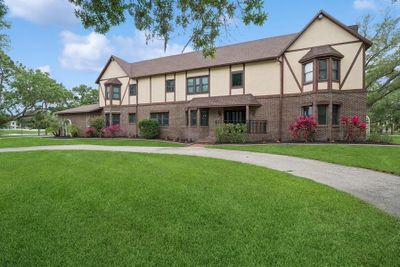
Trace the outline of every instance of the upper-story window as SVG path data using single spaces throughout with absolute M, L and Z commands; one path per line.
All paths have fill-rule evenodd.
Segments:
M 110 86 L 105 86 L 105 99 L 110 99 Z
M 327 59 L 319 59 L 318 62 L 318 80 L 321 81 L 326 81 L 328 78 L 328 68 Z
M 168 79 L 170 80 L 166 80 L 166 92 L 174 92 L 175 90 L 175 80 L 173 79 Z
M 113 85 L 112 88 L 112 99 L 115 100 L 120 100 L 121 86 Z
M 340 71 L 339 73 L 340 65 L 340 61 L 336 59 L 332 59 L 332 80 L 335 81 L 339 81 L 340 77 Z
M 313 80 L 313 62 L 308 62 L 310 63 L 307 63 L 303 66 L 304 70 L 304 75 L 303 79 L 305 84 L 307 83 L 311 83 Z
M 243 86 L 243 72 L 239 71 L 241 72 L 232 72 L 231 81 L 231 87 L 234 88 L 242 88 Z
M 187 93 L 190 94 L 197 94 L 208 93 L 209 91 L 209 76 L 203 76 L 199 77 L 187 78 Z
M 131 84 L 129 87 L 129 95 L 132 96 L 136 96 L 137 92 L 137 85 L 135 84 Z

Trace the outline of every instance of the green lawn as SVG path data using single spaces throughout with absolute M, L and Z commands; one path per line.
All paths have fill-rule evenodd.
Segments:
M 45 151 L 0 154 L 0 265 L 5 266 L 205 266 L 213 265 L 232 266 L 400 266 L 400 221 L 373 207 L 346 194 L 308 180 L 294 177 L 289 174 L 249 165 L 214 159 L 179 156 L 111 152 Z
M 366 168 L 400 175 L 400 147 L 357 145 L 333 144 L 320 145 L 286 144 L 268 144 L 266 145 L 221 145 L 211 146 L 209 147 L 234 150 L 238 150 L 287 155 L 310 159 L 314 159 L 338 164 Z
M 392 142 L 395 144 L 399 144 L 400 146 L 400 135 L 392 135 L 391 138 L 392 138 Z
M 167 147 L 165 146 L 174 147 L 183 146 L 185 145 L 177 143 L 159 140 L 127 139 L 129 138 L 82 138 L 64 139 L 43 137 L 45 138 L 35 137 L 0 137 L 0 148 L 17 147 L 37 146 L 50 145 L 63 145 L 88 144 L 97 145 L 120 146 L 152 146 Z

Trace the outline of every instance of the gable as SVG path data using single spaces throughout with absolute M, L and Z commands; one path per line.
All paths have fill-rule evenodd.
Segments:
M 300 49 L 310 47 L 339 43 L 347 42 L 358 41 L 359 39 L 349 32 L 344 29 L 336 23 L 335 23 L 330 19 L 323 15 L 321 19 L 318 18 L 312 21 L 312 22 L 300 35 L 294 43 L 289 46 L 288 50 Z
M 111 79 L 111 78 L 122 77 L 128 76 L 128 75 L 115 60 L 111 60 L 102 73 L 98 80 Z

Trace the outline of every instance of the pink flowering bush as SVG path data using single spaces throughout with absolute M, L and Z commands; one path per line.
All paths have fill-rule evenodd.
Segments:
M 315 136 L 315 129 L 317 125 L 317 124 L 314 119 L 314 116 L 310 116 L 308 117 L 300 117 L 294 122 L 289 125 L 289 130 L 292 137 L 299 140 L 302 139 L 307 142 L 309 141 L 313 141 Z
M 102 131 L 104 136 L 107 137 L 114 137 L 118 135 L 122 132 L 122 130 L 119 124 L 115 124 L 110 126 L 109 126 L 103 129 Z
M 358 115 L 354 115 L 354 116 L 350 118 L 351 117 L 341 116 L 340 118 L 340 122 L 343 136 L 345 140 L 349 141 L 353 141 L 359 139 L 364 132 L 365 134 L 366 127 L 366 123 L 361 122 L 360 118 Z
M 89 127 L 85 129 L 85 136 L 88 137 L 94 137 L 96 132 L 97 131 L 93 128 Z

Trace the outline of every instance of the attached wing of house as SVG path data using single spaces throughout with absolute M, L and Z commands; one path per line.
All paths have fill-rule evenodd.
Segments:
M 215 58 L 204 58 L 201 52 L 194 52 L 131 63 L 112 55 L 96 81 L 99 86 L 99 108 L 92 112 L 86 112 L 83 106 L 81 116 L 89 116 L 100 111 L 107 125 L 120 124 L 126 136 L 139 136 L 138 121 L 149 118 L 158 120 L 161 127 L 161 137 L 176 140 L 203 141 L 211 142 L 215 140 L 214 130 L 217 123 L 247 123 L 250 141 L 290 139 L 287 126 L 298 117 L 314 115 L 318 123 L 317 140 L 340 140 L 339 119 L 341 115 L 360 115 L 363 119 L 366 114 L 365 68 L 365 51 L 373 44 L 357 32 L 357 26 L 347 26 L 325 12 L 321 11 L 298 33 L 266 38 L 217 48 Z M 89 126 L 80 119 L 75 121 L 83 128 Z M 65 111 L 59 115 L 72 114 L 72 111 Z

